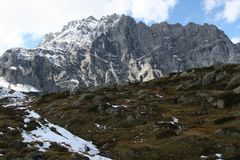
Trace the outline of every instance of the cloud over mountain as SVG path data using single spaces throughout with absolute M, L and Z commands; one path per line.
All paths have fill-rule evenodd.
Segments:
M 84 17 L 91 15 L 98 18 L 104 15 L 109 14 L 115 13 L 122 14 L 129 14 L 136 18 L 140 19 L 146 22 L 157 21 L 164 21 L 168 19 L 169 15 L 169 11 L 177 5 L 177 0 L 102 0 L 100 1 L 90 0 L 87 1 L 83 0 L 22 0 L 2 0 L 0 6 L 0 20 L 1 24 L 0 29 L 0 55 L 7 49 L 13 47 L 24 46 L 25 42 L 24 35 L 26 34 L 31 35 L 32 40 L 38 39 L 46 33 L 56 30 L 60 30 L 62 25 L 63 25 L 69 21 L 76 19 L 80 19 Z

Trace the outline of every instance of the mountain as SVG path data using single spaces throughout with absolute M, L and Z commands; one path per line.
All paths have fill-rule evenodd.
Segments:
M 62 160 L 107 160 L 111 159 L 122 160 L 212 160 L 218 159 L 231 160 L 238 160 L 240 157 L 240 98 L 240 65 L 227 64 L 218 64 L 210 67 L 204 68 L 191 69 L 185 72 L 168 74 L 161 78 L 156 79 L 141 83 L 133 83 L 117 85 L 99 86 L 76 90 L 75 92 L 67 91 L 60 93 L 54 93 L 37 97 L 33 97 L 31 101 L 19 103 L 15 100 L 9 103 L 7 99 L 0 99 L 0 159 L 47 160 L 57 159 Z
M 170 72 L 184 71 L 191 68 L 203 67 L 218 63 L 240 63 L 240 46 L 232 43 L 226 35 L 214 25 L 205 24 L 201 25 L 190 23 L 185 26 L 178 24 L 171 25 L 166 22 L 159 23 L 148 26 L 141 22 L 137 22 L 129 16 L 114 14 L 97 19 L 90 17 L 80 20 L 70 22 L 59 32 L 47 34 L 36 49 L 13 48 L 6 51 L 0 59 L 0 76 L 12 84 L 19 84 L 32 86 L 38 90 L 49 93 L 82 87 L 97 86 L 102 84 L 121 83 L 139 81 L 146 81 L 160 77 Z

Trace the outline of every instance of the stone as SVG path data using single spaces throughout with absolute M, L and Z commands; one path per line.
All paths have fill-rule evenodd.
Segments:
M 182 127 L 178 126 L 178 124 L 168 123 L 170 122 L 155 122 L 155 125 L 162 129 L 169 129 L 174 130 L 178 130 Z
M 219 99 L 216 101 L 216 105 L 217 107 L 222 109 L 225 108 L 225 104 L 224 100 Z
M 109 108 L 105 110 L 105 113 L 112 116 L 116 116 L 119 115 L 119 110 L 117 109 L 111 108 Z
M 27 160 L 44 160 L 43 154 L 38 152 L 31 152 L 27 154 L 25 158 Z
M 103 101 L 104 97 L 99 95 L 98 95 L 96 96 L 92 99 L 93 106 L 94 105 L 99 105 L 103 103 Z
M 70 105 L 74 108 L 79 108 L 81 106 L 82 102 L 83 101 L 77 100 L 75 101 Z
M 203 76 L 202 81 L 202 86 L 208 85 L 214 82 L 215 82 L 215 76 L 216 74 L 214 70 L 213 72 L 207 73 L 207 74 Z
M 134 121 L 135 121 L 135 119 L 133 115 L 128 115 L 126 120 L 127 120 L 128 123 L 130 123 Z
M 212 103 L 213 103 L 215 99 L 214 98 L 210 96 L 210 97 L 207 98 L 207 102 Z
M 192 115 L 195 116 L 200 116 L 208 114 L 208 112 L 206 111 L 196 111 L 198 112 L 193 112 Z
M 180 75 L 181 78 L 188 77 L 189 75 L 189 73 L 187 72 L 182 72 Z
M 238 94 L 240 94 L 240 86 L 236 88 L 232 91 Z
M 233 128 L 226 128 L 218 129 L 215 133 L 216 135 L 221 136 L 225 136 L 230 137 L 236 139 L 240 139 L 240 129 L 235 128 L 231 127 Z
M 178 104 L 179 103 L 189 103 L 193 102 L 197 100 L 197 97 L 192 96 L 188 96 L 185 95 L 181 96 L 177 99 Z M 176 104 L 177 104 L 177 103 L 176 102 Z
M 222 81 L 225 77 L 225 75 L 221 73 L 219 74 L 217 74 L 216 77 L 216 82 Z
M 144 90 L 139 90 L 135 95 L 139 97 L 142 96 L 146 94 Z
M 84 93 L 80 95 L 79 100 L 80 101 L 84 101 L 85 100 L 90 96 L 92 95 L 89 93 Z
M 181 89 L 187 90 L 195 87 L 200 87 L 202 84 L 202 80 L 203 79 L 199 78 L 194 80 L 189 80 L 185 83 Z
M 178 89 L 178 91 L 181 90 L 183 88 L 183 84 L 180 84 L 175 87 L 177 91 Z
M 236 75 L 232 78 L 231 79 L 228 83 L 227 85 L 227 89 L 231 89 L 239 85 L 240 85 L 240 75 Z
M 199 90 L 196 94 L 196 96 L 201 97 L 208 97 L 209 95 L 210 94 L 200 91 Z

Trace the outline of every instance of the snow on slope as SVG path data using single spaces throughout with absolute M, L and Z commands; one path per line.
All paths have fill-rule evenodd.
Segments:
M 38 120 L 42 117 L 41 116 L 32 110 L 28 110 L 24 111 L 28 114 L 24 120 L 26 124 L 30 122 L 31 121 L 35 121 L 38 123 L 38 127 L 36 129 L 29 132 L 23 130 L 22 134 L 23 140 L 24 138 L 23 142 L 41 142 L 45 143 L 54 142 L 60 145 L 69 149 L 69 151 L 73 152 L 82 153 L 86 152 L 90 155 L 95 155 L 99 153 L 99 152 L 95 145 L 94 145 L 90 142 L 88 142 L 74 135 L 65 129 L 57 125 L 55 125 L 45 120 L 44 119 L 44 123 L 43 123 Z M 46 149 L 48 148 L 43 148 Z
M 0 87 L 5 88 L 9 89 L 7 90 L 12 90 L 22 92 L 39 92 L 39 90 L 37 90 L 37 89 L 33 87 L 28 85 L 18 84 L 11 84 L 8 82 L 2 77 L 0 77 Z
M 23 99 L 27 96 L 22 93 L 17 91 L 13 92 L 10 92 L 7 88 L 3 88 L 1 89 L 0 90 L 0 99 L 7 98 L 5 97 L 16 98 Z
M 28 146 L 38 148 L 39 152 L 44 152 L 48 150 L 51 144 L 55 143 L 63 147 L 67 148 L 70 152 L 74 152 L 89 158 L 91 160 L 109 160 L 111 159 L 97 155 L 101 152 L 97 148 L 91 141 L 87 141 L 76 136 L 64 128 L 54 124 L 41 117 L 39 114 L 28 108 L 32 107 L 27 105 L 30 100 L 27 97 L 27 96 L 17 91 L 10 94 L 8 88 L 4 88 L 0 90 L 0 99 L 3 97 L 9 97 L 11 102 L 2 107 L 9 107 L 20 110 L 24 112 L 23 122 L 25 123 L 23 128 L 20 129 L 22 138 L 24 143 L 28 143 Z M 32 124 L 28 129 L 28 125 L 30 122 L 34 122 L 34 124 L 37 124 L 34 130 Z M 3 85 L 8 83 L 3 81 Z
M 91 16 L 85 19 L 73 21 L 68 23 L 66 26 L 65 25 L 61 31 L 61 32 L 47 34 L 39 46 L 41 48 L 52 50 L 66 50 L 66 49 L 70 43 L 75 44 L 82 47 L 89 47 L 94 39 L 98 36 L 103 33 L 104 34 L 113 26 L 120 20 L 121 16 L 117 15 L 112 15 L 110 16 L 105 16 L 98 20 Z
M 42 144 L 41 146 L 37 144 L 38 145 L 34 145 L 39 149 L 39 151 L 45 152 L 51 145 L 51 143 L 57 143 L 57 144 L 66 148 L 71 152 L 79 153 L 80 154 L 87 157 L 92 160 L 111 160 L 108 158 L 102 157 L 98 155 L 100 153 L 96 146 L 92 144 L 92 142 L 87 141 L 80 138 L 74 135 L 66 129 L 59 126 L 51 123 L 45 119 L 43 122 L 40 122 L 41 116 L 32 110 L 30 110 L 26 108 L 25 113 L 27 113 L 24 120 L 25 124 L 25 128 L 27 128 L 27 124 L 31 121 L 34 121 L 38 123 L 38 127 L 34 130 L 30 131 L 22 130 L 22 132 L 23 142 L 28 143 L 35 142 L 33 143 L 41 142 Z

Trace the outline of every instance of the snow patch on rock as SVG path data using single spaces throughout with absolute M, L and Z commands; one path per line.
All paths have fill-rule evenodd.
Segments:
M 2 77 L 0 77 L 0 87 L 5 88 L 9 89 L 7 90 L 12 90 L 22 92 L 40 92 L 40 91 L 33 87 L 28 85 L 20 84 L 12 84 L 8 82 Z

